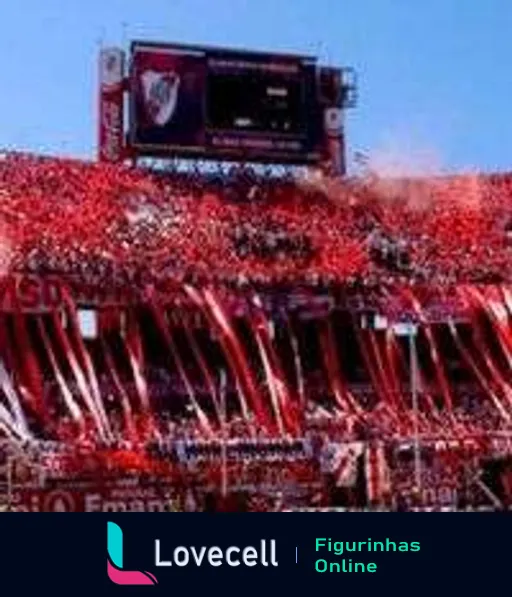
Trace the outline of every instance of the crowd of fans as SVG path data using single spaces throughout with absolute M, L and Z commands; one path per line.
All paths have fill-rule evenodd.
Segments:
M 400 411 L 389 410 L 371 384 L 350 385 L 349 390 L 361 409 L 359 414 L 343 412 L 338 408 L 331 392 L 326 388 L 319 387 L 317 392 L 309 394 L 307 401 L 300 410 L 300 429 L 297 433 L 285 432 L 279 434 L 260 423 L 252 413 L 244 415 L 238 409 L 231 412 L 224 423 L 219 421 L 214 412 L 205 411 L 211 425 L 209 434 L 205 433 L 204 422 L 198 418 L 183 387 L 178 383 L 166 387 L 165 401 L 149 414 L 133 414 L 133 434 L 128 431 L 122 414 L 113 410 L 108 413 L 113 438 L 104 445 L 91 421 L 86 435 L 76 436 L 76 427 L 68 415 L 50 408 L 50 418 L 59 424 L 42 430 L 38 437 L 71 444 L 102 445 L 145 446 L 158 446 L 159 451 L 175 452 L 177 446 L 196 446 L 199 454 L 211 447 L 212 453 L 220 457 L 220 444 L 225 441 L 232 452 L 248 454 L 259 445 L 264 459 L 274 450 L 283 457 L 287 454 L 311 455 L 316 440 L 346 442 L 374 440 L 388 442 L 411 440 L 413 430 L 412 422 L 414 415 L 410 390 L 406 388 L 394 398 L 406 402 Z M 445 440 L 475 438 L 478 442 L 495 433 L 511 434 L 512 430 L 509 422 L 477 384 L 464 384 L 452 386 L 453 409 L 451 413 L 445 409 L 427 409 L 427 393 L 419 391 L 419 431 L 426 442 L 429 438 Z M 206 405 L 213 400 L 205 393 L 201 402 Z M 107 409 L 109 400 L 115 401 L 113 395 L 105 394 L 107 398 Z M 266 389 L 262 386 L 260 390 L 264 396 Z M 148 385 L 152 396 L 154 387 Z M 201 386 L 194 385 L 194 389 L 201 390 Z M 157 388 L 157 392 L 163 392 L 163 388 Z M 57 391 L 52 384 L 51 391 Z
M 512 280 L 512 179 L 507 176 L 468 176 L 411 181 L 361 180 L 327 185 L 319 181 L 298 181 L 289 176 L 279 179 L 245 170 L 210 175 L 198 172 L 149 173 L 139 169 L 6 153 L 0 160 L 0 223 L 3 265 L 11 271 L 51 272 L 78 276 L 85 281 L 125 285 L 191 280 L 237 284 L 249 282 L 267 284 L 291 282 L 387 285 L 396 282 L 442 284 Z
M 371 178 L 341 182 L 275 176 L 242 169 L 205 174 L 201 172 L 149 172 L 125 166 L 98 164 L 14 154 L 0 155 L 0 274 L 17 273 L 52 274 L 97 287 L 145 291 L 149 288 L 181 288 L 184 283 L 222 287 L 225 291 L 250 285 L 272 289 L 301 285 L 390 290 L 403 285 L 450 290 L 455 284 L 512 282 L 512 176 L 482 175 L 387 181 Z M 340 411 L 322 373 L 325 385 L 314 383 L 316 395 L 308 389 L 306 403 L 299 404 L 301 435 L 314 456 L 316 442 L 394 440 L 405 429 L 412 430 L 412 399 L 407 389 L 398 398 L 406 404 L 400 413 L 390 411 L 382 402 L 377 388 L 352 385 L 348 388 L 365 417 Z M 214 425 L 214 438 L 205 444 L 204 424 L 194 411 L 177 415 L 158 407 L 150 417 L 133 418 L 138 437 L 159 446 L 180 444 L 216 460 L 221 440 L 229 441 L 233 450 L 259 452 L 254 443 L 264 444 L 284 462 L 291 477 L 301 475 L 301 449 L 294 438 L 283 433 L 278 446 L 271 432 L 246 413 L 231 413 L 224 425 Z M 422 435 L 481 435 L 509 429 L 510 425 L 484 391 L 479 388 L 454 388 L 453 411 L 425 408 L 432 396 L 419 391 L 419 424 Z M 124 470 L 147 466 L 123 422 L 116 423 L 115 412 L 110 412 L 116 451 L 136 460 L 119 460 Z M 177 397 L 184 392 L 183 382 L 164 377 L 149 388 L 174 405 L 190 402 Z M 64 445 L 73 443 L 74 428 L 70 421 L 60 420 L 58 435 Z M 100 376 L 100 388 L 107 410 L 114 387 Z M 91 454 L 97 450 L 98 438 L 92 433 L 80 441 Z M 60 393 L 54 382 L 48 393 Z M 397 298 L 396 311 L 403 310 Z M 304 465 L 307 478 L 311 469 Z M 193 390 L 202 395 L 196 383 Z M 57 411 L 50 417 L 59 420 Z

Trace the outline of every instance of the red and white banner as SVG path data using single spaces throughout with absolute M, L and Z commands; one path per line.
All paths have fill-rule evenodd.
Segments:
M 347 444 L 337 443 L 330 443 L 326 445 L 321 456 L 321 467 L 323 472 L 334 475 L 336 479 L 336 485 L 339 487 L 352 487 L 356 484 L 357 478 L 358 460 L 364 450 L 364 444 L 360 442 L 345 443 Z
M 13 312 L 40 313 L 49 312 L 61 306 L 63 302 L 63 292 L 61 279 L 56 276 L 49 275 L 45 276 L 16 274 L 0 277 L 0 313 Z
M 334 174 L 341 175 L 345 174 L 344 138 L 343 125 L 343 111 L 339 108 L 335 107 L 331 107 L 325 110 L 324 116 L 325 151 L 330 171 Z
M 80 491 L 66 488 L 62 489 L 49 490 L 39 489 L 35 490 L 15 491 L 13 497 L 14 509 L 19 512 L 167 512 L 179 509 L 178 501 L 168 491 L 151 488 L 137 488 L 121 489 L 96 487 L 92 486 L 86 490 Z
M 367 489 L 367 499 L 370 504 L 377 503 L 383 499 L 389 493 L 391 488 L 390 477 L 390 470 L 386 458 L 384 446 L 382 442 L 368 444 L 366 448 L 365 462 Z
M 109 162 L 118 162 L 123 159 L 124 147 L 123 139 L 124 117 L 124 87 L 125 53 L 119 48 L 101 49 L 99 68 L 100 83 L 99 94 L 99 142 L 98 149 L 100 161 Z

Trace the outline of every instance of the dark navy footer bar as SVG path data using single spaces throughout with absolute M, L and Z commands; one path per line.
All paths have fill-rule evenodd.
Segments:
M 343 595 L 459 595 L 495 595 L 508 591 L 510 571 L 509 557 L 512 519 L 509 513 L 478 514 L 375 514 L 333 513 L 323 517 L 312 514 L 120 514 L 88 516 L 81 514 L 66 517 L 61 514 L 6 515 L 2 516 L 2 563 L 5 594 L 98 595 L 155 595 L 159 594 L 212 595 Z

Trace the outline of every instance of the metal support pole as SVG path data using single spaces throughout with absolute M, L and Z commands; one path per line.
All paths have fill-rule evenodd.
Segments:
M 226 497 L 228 493 L 228 483 L 227 460 L 227 416 L 226 393 L 226 371 L 221 371 L 220 390 L 221 425 L 222 427 L 221 432 L 222 436 L 221 441 L 221 455 L 222 477 L 222 482 L 221 493 L 223 497 Z
M 13 489 L 12 485 L 13 479 L 13 460 L 10 447 L 9 446 L 6 465 L 7 469 L 7 511 L 12 513 L 13 501 Z
M 415 475 L 415 483 L 417 491 L 420 492 L 422 486 L 421 463 L 421 457 L 419 433 L 419 416 L 418 393 L 417 349 L 415 339 L 415 331 L 409 334 L 410 362 L 411 386 L 413 413 L 414 437 L 414 453 Z

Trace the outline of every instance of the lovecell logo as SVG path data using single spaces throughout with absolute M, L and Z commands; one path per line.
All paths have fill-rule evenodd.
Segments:
M 157 584 L 157 580 L 154 575 L 148 572 L 128 570 L 124 570 L 123 561 L 123 533 L 121 528 L 116 524 L 108 521 L 107 526 L 107 547 L 108 559 L 107 564 L 108 576 L 113 583 L 120 585 L 153 585 Z

